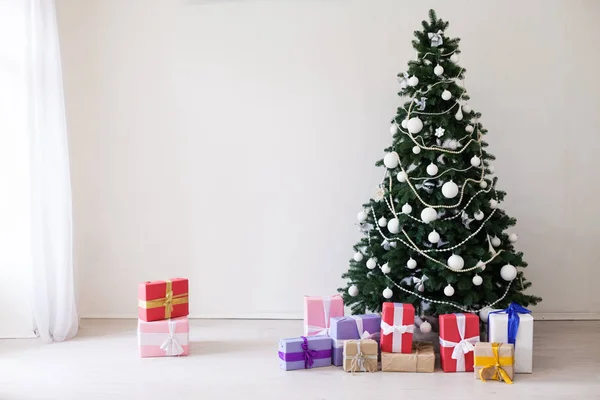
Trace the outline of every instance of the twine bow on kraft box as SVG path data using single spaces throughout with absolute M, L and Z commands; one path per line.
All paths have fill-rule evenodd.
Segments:
M 182 278 L 174 278 L 166 281 L 148 281 L 140 284 L 138 288 L 138 316 L 141 320 L 149 322 L 185 316 L 189 315 L 188 279 Z
M 344 342 L 343 355 L 343 368 L 345 371 L 354 373 L 359 372 L 376 372 L 378 369 L 378 343 L 371 339 L 362 339 L 358 340 L 349 340 Z

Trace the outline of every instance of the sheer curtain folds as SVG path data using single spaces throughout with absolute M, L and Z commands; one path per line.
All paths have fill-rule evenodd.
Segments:
M 29 86 L 29 124 L 31 159 L 31 228 L 33 299 L 33 311 L 35 330 L 44 341 L 61 341 L 71 338 L 77 333 L 78 325 L 74 286 L 74 274 L 72 250 L 72 211 L 68 148 L 59 41 L 54 0 L 29 0 L 29 8 L 27 16 L 27 30 Z

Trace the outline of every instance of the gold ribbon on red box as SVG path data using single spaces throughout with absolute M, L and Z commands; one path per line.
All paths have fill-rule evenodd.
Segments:
M 176 295 L 173 295 L 172 284 L 172 280 L 166 280 L 166 290 L 165 297 L 157 299 L 151 300 L 139 300 L 139 306 L 145 309 L 149 309 L 163 307 L 165 308 L 165 319 L 170 318 L 173 310 L 173 305 L 184 304 L 188 302 L 188 293 L 184 293 Z

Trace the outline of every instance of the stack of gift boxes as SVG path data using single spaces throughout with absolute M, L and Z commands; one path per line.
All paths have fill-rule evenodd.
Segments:
M 189 312 L 188 289 L 188 280 L 183 278 L 175 278 L 165 281 L 148 281 L 139 285 L 138 292 L 138 342 L 140 357 L 185 356 L 189 354 L 189 325 L 187 316 Z
M 383 302 L 381 315 L 375 314 L 344 316 L 344 307 L 342 297 L 338 295 L 329 297 L 305 297 L 304 336 L 279 340 L 280 367 L 285 370 L 305 369 L 335 365 L 349 372 L 374 372 L 380 370 L 390 372 L 434 372 L 435 366 L 434 346 L 431 342 L 413 342 L 415 311 L 411 304 Z M 532 373 L 533 319 L 528 310 L 514 303 L 506 309 L 490 312 L 488 320 L 488 342 L 480 342 L 480 320 L 477 315 L 468 313 L 446 314 L 439 316 L 440 346 L 440 362 L 443 372 L 474 372 L 476 378 L 482 380 L 496 380 L 512 383 L 515 373 Z

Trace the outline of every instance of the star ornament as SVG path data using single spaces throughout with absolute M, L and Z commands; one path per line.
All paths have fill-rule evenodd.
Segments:
M 435 131 L 435 136 L 438 137 L 442 137 L 445 133 L 445 129 L 441 127 L 438 127 Z

